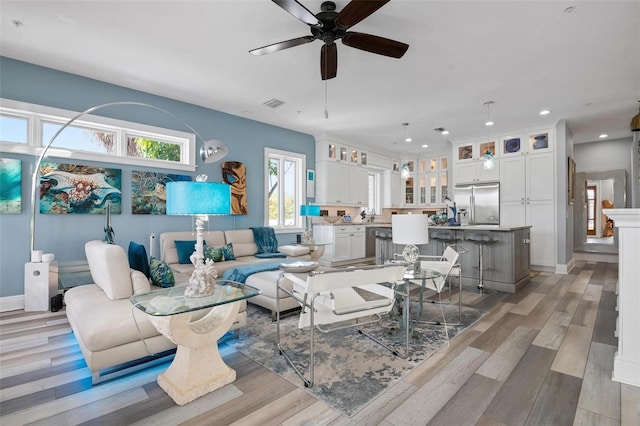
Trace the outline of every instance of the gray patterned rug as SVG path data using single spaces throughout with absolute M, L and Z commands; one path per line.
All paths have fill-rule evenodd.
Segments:
M 410 356 L 406 359 L 398 357 L 352 328 L 325 334 L 316 332 L 315 384 L 310 388 L 305 388 L 302 381 L 279 353 L 275 344 L 276 324 L 270 320 L 270 312 L 249 304 L 247 308 L 248 325 L 240 330 L 240 338 L 230 343 L 240 352 L 348 416 L 353 416 L 395 382 L 403 377 L 447 343 L 447 336 L 444 325 L 416 324 L 412 337 Z M 281 342 L 302 372 L 308 373 L 309 331 L 298 329 L 298 315 L 292 315 L 281 320 Z M 362 328 L 404 352 L 405 332 L 400 330 L 396 319 L 390 317 L 379 324 Z M 463 307 L 462 325 L 446 327 L 450 340 L 481 318 L 485 312 Z M 439 305 L 426 304 L 422 319 L 441 320 L 442 314 Z M 457 305 L 442 305 L 447 322 L 457 322 L 458 314 Z M 411 312 L 417 312 L 412 305 Z

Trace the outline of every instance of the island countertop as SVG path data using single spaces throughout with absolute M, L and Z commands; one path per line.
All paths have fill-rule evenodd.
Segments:
M 429 225 L 429 229 L 447 230 L 476 231 L 489 231 L 508 232 L 531 228 L 531 226 L 513 226 L 503 227 L 496 225 L 465 225 L 459 226 L 437 225 Z M 364 226 L 368 228 L 372 227 L 375 228 L 392 228 L 392 223 L 375 223 L 377 222 L 369 223 L 350 223 L 338 222 L 336 223 L 314 223 L 314 226 Z

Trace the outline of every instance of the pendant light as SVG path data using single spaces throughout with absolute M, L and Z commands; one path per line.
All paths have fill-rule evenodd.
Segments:
M 487 150 L 483 156 L 483 168 L 486 170 L 490 170 L 494 169 L 494 155 L 491 151 Z M 491 101 L 488 101 L 483 104 L 487 106 L 487 120 L 484 124 L 488 127 L 494 124 L 490 117 L 490 106 L 495 102 Z M 487 141 L 488 143 L 490 138 L 489 135 L 489 129 L 487 129 Z

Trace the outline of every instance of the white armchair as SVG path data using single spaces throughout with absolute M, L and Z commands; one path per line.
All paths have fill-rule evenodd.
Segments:
M 356 327 L 380 321 L 382 315 L 390 312 L 395 301 L 395 285 L 402 284 L 406 266 L 400 264 L 327 271 L 313 271 L 305 277 L 298 274 L 284 274 L 293 284 L 292 291 L 278 284 L 279 290 L 289 295 L 299 302 L 302 308 L 299 320 L 299 328 L 310 328 L 309 378 L 296 368 L 280 342 L 280 310 L 277 309 L 277 323 L 276 340 L 279 351 L 304 382 L 306 387 L 312 387 L 314 382 L 314 330 L 325 333 L 350 327 Z M 359 328 L 358 332 L 370 338 L 396 355 L 400 355 L 397 351 Z M 279 303 L 279 291 L 277 302 Z

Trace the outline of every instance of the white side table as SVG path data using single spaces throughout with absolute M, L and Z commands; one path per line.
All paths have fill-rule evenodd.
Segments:
M 57 262 L 30 262 L 25 264 L 24 283 L 24 307 L 25 311 L 50 311 L 50 299 L 58 293 L 58 285 Z

